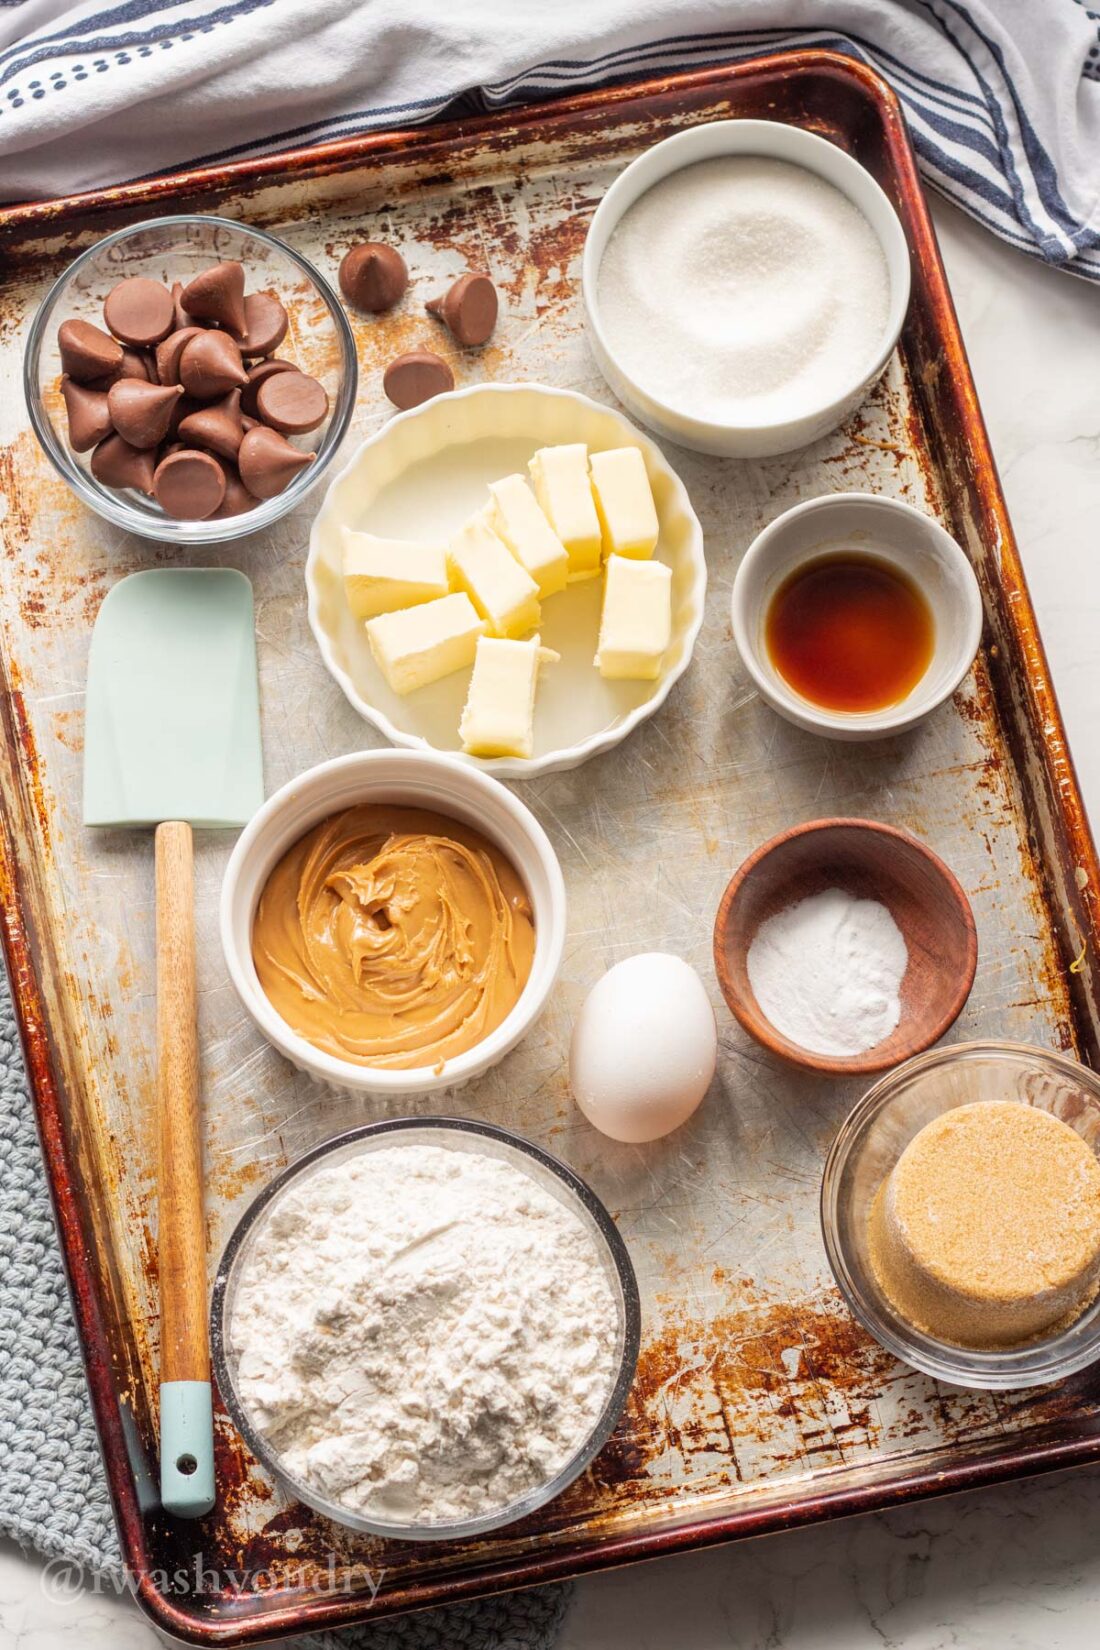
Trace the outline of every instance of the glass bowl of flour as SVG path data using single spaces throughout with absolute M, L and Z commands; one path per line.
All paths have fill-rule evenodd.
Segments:
M 899 338 L 910 295 L 910 260 L 905 234 L 894 208 L 871 174 L 852 156 L 816 134 L 780 121 L 717 121 L 677 133 L 644 152 L 615 179 L 598 207 L 586 238 L 581 277 L 589 340 L 597 364 L 617 398 L 656 433 L 682 446 L 721 456 L 759 458 L 795 450 L 833 431 L 856 407 L 883 372 Z
M 610 1436 L 624 1407 L 638 1358 L 640 1318 L 636 1279 L 623 1241 L 602 1202 L 569 1168 L 518 1135 L 471 1120 L 402 1118 L 361 1127 L 314 1148 L 278 1176 L 247 1209 L 227 1245 L 214 1283 L 211 1348 L 219 1391 L 244 1441 L 276 1480 L 315 1511 L 358 1531 L 407 1541 L 471 1537 L 522 1518 L 554 1498 L 586 1468 Z

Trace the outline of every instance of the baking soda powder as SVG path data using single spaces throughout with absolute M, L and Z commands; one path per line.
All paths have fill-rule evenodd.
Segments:
M 905 940 L 889 910 L 877 901 L 858 898 L 836 887 L 800 901 L 760 924 L 747 953 L 747 975 L 761 1012 L 782 1035 L 812 1053 L 836 1057 L 854 1056 L 875 1047 L 895 1031 L 901 1016 L 900 989 L 909 960 Z

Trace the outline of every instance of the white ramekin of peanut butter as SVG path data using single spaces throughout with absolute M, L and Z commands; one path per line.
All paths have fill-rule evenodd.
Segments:
M 565 935 L 566 904 L 562 872 L 550 841 L 530 811 L 503 785 L 454 759 L 429 753 L 377 750 L 341 757 L 309 770 L 274 794 L 242 832 L 224 876 L 220 917 L 223 951 L 233 985 L 253 1022 L 284 1056 L 322 1082 L 372 1094 L 406 1096 L 459 1087 L 495 1064 L 524 1036 L 542 1010 L 559 970 Z

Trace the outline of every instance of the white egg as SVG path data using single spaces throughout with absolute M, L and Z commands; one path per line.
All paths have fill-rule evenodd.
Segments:
M 709 1087 L 717 1061 L 717 1032 L 714 1014 L 699 976 L 691 966 L 677 956 L 653 952 L 630 957 L 612 967 L 589 992 L 574 1026 L 570 1052 L 570 1082 L 576 1102 L 589 1121 L 609 1138 L 628 1143 L 650 1142 L 672 1132 L 693 1114 Z

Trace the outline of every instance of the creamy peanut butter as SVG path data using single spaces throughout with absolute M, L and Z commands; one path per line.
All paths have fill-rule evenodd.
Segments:
M 530 901 L 516 871 L 500 849 L 471 827 L 430 811 L 390 805 L 363 805 L 335 814 L 309 831 L 277 862 L 261 894 L 253 924 L 252 953 L 259 980 L 274 1008 L 294 1031 L 324 1052 L 358 1064 L 394 1069 L 436 1067 L 477 1044 L 504 1020 L 521 995 L 531 970 L 535 936 Z

